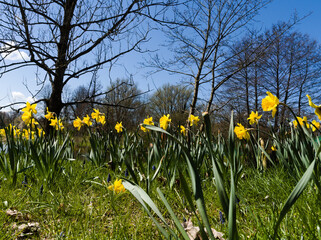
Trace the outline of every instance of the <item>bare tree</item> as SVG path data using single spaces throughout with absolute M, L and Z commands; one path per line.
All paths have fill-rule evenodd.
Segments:
M 145 19 L 149 17 L 155 20 L 172 1 L 136 0 L 121 0 L 117 1 L 105 0 L 46 0 L 42 1 L 36 0 L 6 0 L 0 2 L 0 10 L 2 14 L 0 21 L 0 49 L 1 61 L 0 70 L 2 74 L 27 66 L 35 66 L 45 72 L 45 79 L 39 79 L 38 84 L 44 84 L 49 80 L 51 89 L 49 98 L 40 99 L 37 101 L 44 101 L 50 110 L 59 116 L 63 108 L 71 104 L 62 100 L 62 91 L 68 83 L 102 67 L 107 63 L 111 64 L 126 53 L 133 51 L 140 51 L 140 44 L 147 40 L 148 26 L 143 24 Z M 13 62 L 8 60 L 9 55 L 19 53 L 23 60 Z
M 230 59 L 226 57 L 226 51 L 231 43 L 232 38 L 238 36 L 241 30 L 247 23 L 251 21 L 261 8 L 270 2 L 266 0 L 255 1 L 251 0 L 237 0 L 233 1 L 225 0 L 192 0 L 185 3 L 179 8 L 175 10 L 175 17 L 174 22 L 178 23 L 174 28 L 171 24 L 166 32 L 170 38 L 169 46 L 175 55 L 173 59 L 163 61 L 157 55 L 153 60 L 151 66 L 155 67 L 159 70 L 163 70 L 175 74 L 181 75 L 183 79 L 193 85 L 193 96 L 190 108 L 190 114 L 194 114 L 199 94 L 200 87 L 207 83 L 207 89 L 212 89 L 208 103 L 207 109 L 210 109 L 215 91 L 230 78 L 231 73 L 227 76 L 222 76 L 218 75 L 219 71 L 223 66 Z
M 232 72 L 241 65 L 246 65 L 251 59 L 251 50 L 248 49 L 249 42 L 253 42 L 251 46 L 255 48 L 263 42 L 267 47 L 263 54 L 256 56 L 252 64 L 245 67 L 231 78 L 222 89 L 220 96 L 225 102 L 229 102 L 229 106 L 235 110 L 238 121 L 248 124 L 246 120 L 251 111 L 258 111 L 258 100 L 265 96 L 267 90 L 276 95 L 282 102 L 288 105 L 300 115 L 302 112 L 301 106 L 307 103 L 306 93 L 317 97 L 317 92 L 320 87 L 320 60 L 321 58 L 319 45 L 308 36 L 292 30 L 284 31 L 288 28 L 286 23 L 280 23 L 275 25 L 269 30 L 255 38 L 247 37 L 236 43 L 230 54 L 235 56 L 229 63 L 225 68 L 227 72 Z M 290 116 L 288 109 L 282 105 L 276 115 L 274 121 L 274 126 L 277 128 L 280 124 L 283 125 Z M 235 55 L 234 52 L 238 52 L 242 54 Z

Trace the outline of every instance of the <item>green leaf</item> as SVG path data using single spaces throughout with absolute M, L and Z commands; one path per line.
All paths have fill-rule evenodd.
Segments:
M 157 207 L 152 200 L 144 190 L 137 185 L 127 180 L 123 180 L 122 184 L 123 184 L 126 189 L 133 194 L 136 199 L 140 202 L 144 209 L 150 217 L 153 220 L 157 227 L 166 239 L 170 239 L 170 237 L 168 233 L 160 224 L 154 217 L 145 204 L 146 203 L 156 214 L 162 221 L 173 236 L 177 239 L 177 235 L 172 231 L 166 222 L 164 218 Z
M 310 165 L 291 193 L 285 203 L 280 213 L 280 215 L 276 224 L 274 228 L 274 238 L 272 239 L 275 239 L 277 235 L 277 232 L 281 222 L 285 216 L 286 214 L 294 204 L 299 197 L 302 193 L 306 187 L 313 173 L 314 168 L 316 159 Z
M 173 211 L 163 194 L 159 188 L 157 188 L 157 191 L 159 195 L 165 206 L 170 214 L 172 219 L 174 222 L 176 227 L 182 235 L 185 240 L 190 240 L 189 236 L 187 234 L 182 225 Z
M 234 176 L 232 168 L 231 169 L 231 182 L 230 199 L 229 203 L 228 220 L 228 227 L 229 239 L 233 240 L 238 239 L 237 229 L 236 220 L 236 204 L 235 187 L 235 183 Z

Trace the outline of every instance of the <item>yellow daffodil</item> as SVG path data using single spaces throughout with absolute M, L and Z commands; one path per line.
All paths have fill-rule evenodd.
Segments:
M 118 121 L 116 125 L 115 124 L 115 128 L 117 132 L 118 133 L 123 131 L 123 129 L 122 122 L 118 123 Z
M 146 117 L 148 118 L 144 119 L 143 124 L 148 125 L 154 125 L 153 118 L 151 117 Z M 148 132 L 149 130 L 141 125 L 141 130 L 145 132 Z
M 5 129 L 3 128 L 1 129 L 0 130 L 0 136 L 4 136 L 5 137 L 6 136 Z
M 275 146 L 271 146 L 271 150 L 274 151 L 276 151 L 276 147 Z
M 20 135 L 20 129 L 18 128 L 14 130 L 14 136 L 15 136 L 19 137 Z
M 20 135 L 20 129 L 15 126 L 11 124 L 10 125 L 9 123 L 8 128 L 11 134 L 12 132 L 13 134 L 14 138 L 15 137 Z
M 46 108 L 47 114 L 45 116 L 46 119 L 49 120 L 53 118 L 54 118 L 54 113 L 49 111 L 48 108 L 49 107 Z
M 103 126 L 106 122 L 106 119 L 104 114 L 102 115 L 100 115 L 97 121 L 98 122 L 100 122 Z
M 48 125 L 55 127 L 56 130 L 60 130 L 58 129 L 63 130 L 64 128 L 64 127 L 60 118 L 59 121 L 57 117 L 56 117 L 50 120 L 50 124 Z
M 188 119 L 188 120 L 190 124 L 190 126 L 196 125 L 196 127 L 199 121 L 200 120 L 198 116 L 195 116 L 191 114 Z
M 32 113 L 29 111 L 25 111 L 27 112 L 24 112 L 21 118 L 22 118 L 22 119 L 25 123 L 25 124 L 29 125 L 31 123 L 32 117 Z
M 87 114 L 86 117 L 83 118 L 83 122 L 88 126 L 91 126 L 92 124 L 92 123 L 89 116 Z
M 98 109 L 93 109 L 94 113 L 93 111 L 91 115 L 92 119 L 97 120 L 99 117 L 101 113 L 100 113 Z
M 170 122 L 171 122 L 170 116 L 168 113 L 167 115 L 163 115 L 160 119 L 159 121 L 160 123 L 160 128 L 164 129 L 165 131 L 168 127 Z
M 28 101 L 26 104 L 26 107 L 22 109 L 22 112 L 27 113 L 25 112 L 30 112 L 36 114 L 37 112 L 37 110 L 35 109 L 37 105 L 38 104 L 33 104 L 31 105 Z
M 180 131 L 185 137 L 186 135 L 187 131 L 186 133 L 186 129 L 182 124 L 180 127 Z
M 318 106 L 313 103 L 310 96 L 309 95 L 305 95 L 308 97 L 309 101 L 309 105 L 313 108 L 315 109 L 315 113 L 318 117 L 321 122 L 321 105 Z
M 277 110 L 277 106 L 279 105 L 279 99 L 271 93 L 269 92 L 267 92 L 268 96 L 267 96 L 263 99 L 262 100 L 262 105 L 263 111 L 272 111 L 272 117 L 274 117 Z
M 312 130 L 314 133 L 315 130 L 320 128 L 320 122 L 318 122 L 315 120 L 313 120 L 311 126 L 312 126 Z
M 105 114 L 104 113 L 100 113 L 98 109 L 93 109 L 94 111 L 91 115 L 92 119 L 96 120 L 96 122 L 100 122 L 103 126 L 106 122 L 105 117 Z
M 26 130 L 28 129 L 23 129 L 23 133 L 22 136 L 27 139 L 30 139 L 30 136 L 33 141 L 35 138 L 35 132 L 30 130 L 31 129 Z
M 44 136 L 45 134 L 45 133 L 42 128 L 37 128 L 38 134 L 38 136 Z
M 119 181 L 117 178 L 113 185 L 109 186 L 108 189 L 115 192 L 116 193 L 126 192 L 125 191 L 126 189 L 125 188 L 122 183 L 122 182 L 121 178 Z
M 80 130 L 84 123 L 78 116 L 77 119 L 76 118 L 73 122 L 73 125 L 76 129 L 77 127 L 78 132 Z
M 263 116 L 261 114 L 259 117 L 257 110 L 255 113 L 252 111 L 248 119 L 250 124 L 252 125 L 253 124 L 257 124 L 259 119 Z
M 308 123 L 307 118 L 305 115 L 303 118 L 299 117 L 296 118 L 298 119 L 298 123 L 297 120 L 294 120 L 293 123 L 294 127 L 297 128 L 298 124 L 299 121 L 299 124 L 302 126 L 307 126 L 305 127 L 309 128 L 309 124 Z
M 250 135 L 249 135 L 248 131 L 242 124 L 238 123 L 236 127 L 235 125 L 234 132 L 237 136 L 239 139 L 243 139 L 248 140 L 250 139 Z
M 35 128 L 36 125 L 40 125 L 39 124 L 36 120 L 32 118 L 29 124 L 28 125 L 29 127 L 34 128 Z

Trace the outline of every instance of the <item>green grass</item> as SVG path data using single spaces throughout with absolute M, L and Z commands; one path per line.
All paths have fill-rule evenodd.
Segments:
M 23 175 L 19 176 L 16 187 L 12 187 L 9 181 L 1 180 L 0 185 L 0 236 L 4 239 L 15 239 L 18 233 L 13 229 L 13 225 L 25 222 L 37 222 L 41 225 L 38 234 L 30 237 L 36 239 L 141 239 L 164 239 L 156 227 L 137 201 L 128 191 L 124 193 L 115 195 L 103 184 L 109 172 L 112 176 L 112 182 L 118 177 L 124 177 L 118 171 L 116 174 L 107 168 L 94 169 L 90 163 L 83 165 L 83 161 L 74 161 L 71 168 L 65 167 L 65 173 L 52 185 L 48 186 L 44 185 L 43 194 L 40 193 L 40 188 L 43 183 L 37 182 L 36 178 L 31 171 L 27 172 L 28 186 L 22 185 Z M 249 169 L 244 169 L 244 177 L 239 182 L 237 196 L 240 200 L 237 206 L 237 223 L 240 239 L 269 239 L 272 233 L 273 226 L 284 202 L 296 183 L 287 173 L 280 168 L 274 168 L 262 173 Z M 283 239 L 312 239 L 321 239 L 321 236 L 317 229 L 321 227 L 321 216 L 320 197 L 311 183 L 282 222 L 279 232 Z M 190 217 L 189 211 L 178 181 L 174 185 L 173 190 L 169 189 L 166 178 L 152 182 L 151 197 L 156 203 L 171 227 L 175 228 L 169 214 L 155 193 L 156 187 L 160 187 L 175 213 L 181 221 Z M 202 182 L 207 210 L 211 226 L 227 235 L 227 223 L 220 224 L 219 211 L 223 211 L 214 186 L 212 178 L 208 177 Z M 6 215 L 5 211 L 9 208 L 19 210 L 23 215 L 23 219 L 18 220 Z M 197 223 L 195 217 L 192 217 L 193 223 Z M 142 182 L 141 187 L 145 187 Z

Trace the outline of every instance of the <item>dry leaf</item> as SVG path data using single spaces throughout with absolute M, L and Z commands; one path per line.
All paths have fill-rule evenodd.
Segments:
M 22 213 L 17 211 L 17 210 L 8 209 L 6 212 L 7 215 L 15 218 L 15 219 L 20 221 L 23 220 L 23 215 Z
M 188 235 L 191 240 L 202 240 L 202 238 L 200 232 L 200 228 L 194 226 L 190 218 L 188 221 L 182 223 L 182 227 L 183 226 L 185 231 L 186 231 Z M 212 232 L 215 238 L 220 240 L 224 240 L 223 235 L 223 233 L 219 232 L 212 228 Z M 206 229 L 204 229 L 205 231 L 206 233 Z

